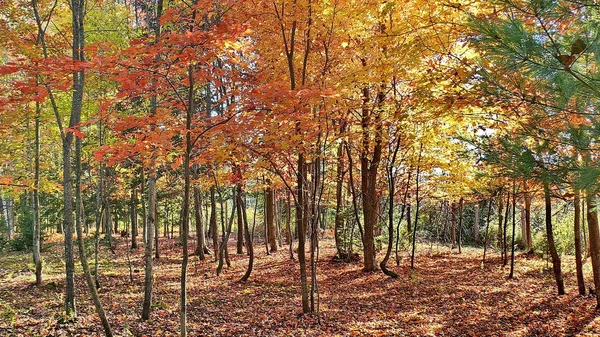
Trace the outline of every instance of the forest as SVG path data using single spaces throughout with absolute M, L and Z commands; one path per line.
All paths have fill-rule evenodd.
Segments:
M 597 205 L 600 182 L 600 47 L 600 1 L 594 0 L 49 0 L 0 0 L 0 336 L 597 336 L 600 332 L 600 239 Z

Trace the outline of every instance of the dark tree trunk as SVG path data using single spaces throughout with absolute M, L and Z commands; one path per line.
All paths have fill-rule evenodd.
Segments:
M 600 232 L 598 222 L 597 208 L 596 197 L 596 193 L 588 191 L 586 198 L 587 217 L 590 243 L 590 252 L 592 263 L 593 274 L 595 289 L 596 305 L 596 309 L 600 309 Z
M 195 219 L 197 242 L 197 246 L 195 250 L 194 254 L 198 256 L 200 260 L 205 260 L 205 248 L 206 250 L 204 231 L 201 204 L 202 206 L 201 197 L 201 193 L 199 187 L 194 187 L 194 199 Z
M 452 248 L 455 248 L 456 242 L 457 244 L 456 235 L 456 206 L 453 201 L 451 205 L 451 238 Z
M 211 185 L 210 190 L 210 207 L 211 211 L 210 216 L 210 233 L 212 240 L 215 262 L 218 258 L 218 240 L 217 217 L 216 203 L 215 194 L 215 187 Z
M 33 260 L 35 267 L 36 286 L 40 287 L 42 283 L 42 270 L 41 247 L 41 229 L 39 189 L 40 183 L 40 116 L 41 110 L 40 103 L 36 101 L 35 130 L 35 152 L 34 175 L 33 206 L 34 215 L 33 220 L 33 248 L 32 246 L 33 254 Z M 33 1 L 34 9 L 37 13 L 37 7 Z
M 242 214 L 244 230 L 245 238 L 246 242 L 247 250 L 249 257 L 248 265 L 245 273 L 241 279 L 242 283 L 248 280 L 251 274 L 253 268 L 254 258 L 253 242 L 248 223 L 246 209 L 246 204 L 242 195 L 242 191 L 240 186 L 238 186 L 238 193 L 235 195 L 238 199 L 237 208 L 238 206 L 238 211 Z
M 137 207 L 137 190 L 134 185 L 131 192 L 130 212 L 131 220 L 131 249 L 137 249 L 138 247 L 137 240 L 138 230 Z
M 509 216 L 510 204 L 510 192 L 508 192 L 507 195 L 505 214 L 504 218 L 502 246 L 503 266 L 506 266 L 508 263 L 507 246 L 508 248 L 507 235 L 507 229 Z
M 527 248 L 528 252 L 534 251 L 533 250 L 532 236 L 531 227 L 531 206 L 532 198 L 530 194 L 526 192 L 525 197 L 525 218 L 526 234 Z
M 236 253 L 239 255 L 243 254 L 244 240 L 244 236 L 243 217 L 241 209 L 241 206 L 238 199 L 237 208 L 236 206 L 237 220 L 237 232 Z
M 516 182 L 517 181 L 513 182 L 513 189 L 512 212 L 512 225 L 511 248 L 511 264 L 510 268 L 509 279 L 512 279 L 514 275 L 514 265 L 515 259 L 514 261 L 515 249 L 515 238 L 516 216 Z
M 544 184 L 545 214 L 546 232 L 548 244 L 548 248 L 552 259 L 554 276 L 557 286 L 557 290 L 559 295 L 565 294 L 564 284 L 563 279 L 561 268 L 561 261 L 556 249 L 555 244 L 553 232 L 552 217 L 552 209 L 550 192 L 548 183 L 546 181 Z
M 459 253 L 462 253 L 462 231 L 463 211 L 463 203 L 464 201 L 462 197 L 461 197 L 459 201 L 459 207 L 458 205 L 459 210 L 458 229 L 457 241 Z
M 579 294 L 583 296 L 586 292 L 583 271 L 581 239 L 580 218 L 581 212 L 580 208 L 581 203 L 580 196 L 580 192 L 577 188 L 574 191 L 574 237 L 575 253 L 576 267 L 577 281 Z
M 274 211 L 275 202 L 274 191 L 272 187 L 269 187 L 266 192 L 266 196 L 265 205 L 266 203 L 265 211 L 268 235 L 267 235 L 270 248 L 270 252 L 276 252 L 278 249 L 276 237 L 275 220 L 275 209 Z
M 309 313 L 310 309 L 308 291 L 308 286 L 306 268 L 306 249 L 305 245 L 306 241 L 306 234 L 308 222 L 306 190 L 306 183 L 305 179 L 307 172 L 306 163 L 303 154 L 299 154 L 297 166 L 297 179 L 298 183 L 297 190 L 297 197 L 298 201 L 296 209 L 296 226 L 298 233 L 298 259 L 300 268 L 301 286 L 301 292 L 303 313 Z

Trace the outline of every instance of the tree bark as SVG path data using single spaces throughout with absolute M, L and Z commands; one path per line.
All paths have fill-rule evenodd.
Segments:
M 40 116 L 41 110 L 40 103 L 36 101 L 35 130 L 35 148 L 34 179 L 33 202 L 34 217 L 33 220 L 33 261 L 35 266 L 36 286 L 41 286 L 42 282 L 42 270 L 41 247 L 41 234 L 40 211 L 39 188 L 40 190 Z
M 206 246 L 205 241 L 204 228 L 202 214 L 202 210 L 201 193 L 199 187 L 194 187 L 194 200 L 195 218 L 196 230 L 197 242 L 197 246 L 194 254 L 198 256 L 200 260 L 205 260 L 205 252 Z
M 473 234 L 475 243 L 478 243 L 479 241 L 479 203 L 475 203 L 474 208 L 474 221 Z
M 581 230 L 580 226 L 581 222 L 580 218 L 581 212 L 580 208 L 581 203 L 580 196 L 580 191 L 575 188 L 574 191 L 574 237 L 575 253 L 576 267 L 577 281 L 579 294 L 583 296 L 586 292 L 583 271 L 582 255 L 581 238 Z
M 382 130 L 381 117 L 371 109 L 367 108 L 369 100 L 369 88 L 363 88 L 363 104 L 361 124 L 362 128 L 362 148 L 360 156 L 361 170 L 361 182 L 364 230 L 363 245 L 363 271 L 370 272 L 377 270 L 376 259 L 375 240 L 375 228 L 377 224 L 377 210 L 379 202 L 379 198 L 377 192 L 377 175 L 382 153 Z M 377 95 L 377 108 L 383 104 L 384 94 L 380 91 Z M 374 143 L 372 151 L 368 150 L 371 148 L 371 126 L 375 126 L 374 135 Z M 372 155 L 369 157 L 370 151 Z
M 459 201 L 459 207 L 458 205 L 459 210 L 458 229 L 457 241 L 459 253 L 462 253 L 461 249 L 462 249 L 462 230 L 463 210 L 463 203 L 464 201 L 462 197 L 461 197 Z
M 587 217 L 590 243 L 590 254 L 592 262 L 592 266 L 595 290 L 596 304 L 596 310 L 600 309 L 600 231 L 598 223 L 597 207 L 596 196 L 595 192 L 588 191 L 586 198 Z
M 532 198 L 530 194 L 526 192 L 525 197 L 525 223 L 526 229 L 527 245 L 527 249 L 530 253 L 533 249 L 532 235 L 531 228 L 531 208 Z
M 556 249 L 554 240 L 552 220 L 552 209 L 550 192 L 548 183 L 544 182 L 545 215 L 546 231 L 547 238 L 548 244 L 548 248 L 552 259 L 554 276 L 557 286 L 557 290 L 559 295 L 565 294 L 564 284 L 563 279 L 561 268 L 561 261 Z
M 244 230 L 245 238 L 246 242 L 247 250 L 249 257 L 248 265 L 245 273 L 241 279 L 242 283 L 248 280 L 250 276 L 253 269 L 254 257 L 253 242 L 248 222 L 246 210 L 246 206 L 242 193 L 241 186 L 238 186 L 238 193 L 235 195 L 238 199 L 237 208 L 238 206 L 238 211 L 242 214 Z
M 100 301 L 95 282 L 91 274 L 87 259 L 84 242 L 82 224 L 84 221 L 82 196 L 81 191 L 81 154 L 82 142 L 80 138 L 76 138 L 76 147 L 75 160 L 76 158 L 75 168 L 76 202 L 76 215 L 75 222 L 77 235 L 78 249 L 81 264 L 86 282 L 93 302 L 104 330 L 106 337 L 111 337 L 113 336 L 111 328 L 102 305 Z M 78 9 L 80 20 L 83 20 L 83 1 L 77 6 L 81 6 Z M 81 22 L 81 29 L 83 29 L 83 25 Z
M 239 255 L 243 254 L 244 240 L 244 232 L 243 217 L 241 209 L 241 205 L 239 203 L 239 199 L 236 207 L 237 219 L 237 232 L 236 253 Z
M 212 238 L 212 241 L 215 261 L 219 260 L 218 259 L 218 240 L 217 217 L 216 202 L 215 195 L 215 186 L 210 186 L 210 210 L 211 208 L 210 217 L 210 234 Z
M 451 205 L 451 238 L 452 248 L 455 248 L 456 242 L 457 244 L 456 233 L 456 206 L 453 201 L 453 203 Z
M 516 216 L 516 181 L 513 181 L 513 189 L 512 212 L 512 224 L 511 247 L 511 264 L 510 268 L 509 279 L 512 279 L 514 275 L 514 267 L 515 259 L 514 261 L 515 249 L 515 238 Z
M 133 186 L 131 193 L 130 211 L 131 221 L 131 249 L 137 249 L 138 247 L 137 240 L 138 230 L 137 207 L 137 186 Z
M 274 217 L 275 216 L 274 211 L 274 204 L 275 200 L 274 195 L 274 191 L 272 187 L 269 187 L 266 192 L 266 198 L 265 202 L 266 206 L 265 209 L 268 235 L 267 235 L 270 248 L 270 252 L 276 252 L 278 249 L 276 238 L 275 222 Z
M 337 158 L 336 181 L 336 204 L 335 209 L 334 232 L 335 241 L 337 252 L 337 256 L 341 258 L 348 253 L 344 251 L 344 245 L 341 237 L 343 230 L 344 224 L 344 220 L 342 215 L 343 189 L 343 179 L 344 175 L 343 158 L 343 150 L 344 144 L 343 142 L 339 144 L 337 151 Z M 340 132 L 345 128 L 340 125 Z

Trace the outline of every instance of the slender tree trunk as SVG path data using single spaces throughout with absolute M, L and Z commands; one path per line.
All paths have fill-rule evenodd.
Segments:
M 205 240 L 204 231 L 201 204 L 202 206 L 200 190 L 198 187 L 194 187 L 194 200 L 195 218 L 196 230 L 197 242 L 197 246 L 194 254 L 199 256 L 199 260 L 205 260 L 205 251 L 206 247 Z
M 581 232 L 580 225 L 581 223 L 580 218 L 581 212 L 580 208 L 581 203 L 580 198 L 580 191 L 575 188 L 574 191 L 574 237 L 575 253 L 576 267 L 577 281 L 579 294 L 583 296 L 586 292 L 585 288 L 585 284 L 583 272 L 582 254 L 581 243 Z
M 387 275 L 393 278 L 397 278 L 399 275 L 387 269 L 387 263 L 390 257 L 393 246 L 394 238 L 394 209 L 395 204 L 394 200 L 395 194 L 396 176 L 394 173 L 394 168 L 395 162 L 399 148 L 397 145 L 394 150 L 390 164 L 387 168 L 388 182 L 388 196 L 389 200 L 388 215 L 388 243 L 387 247 L 386 254 L 380 265 L 381 270 Z
M 411 260 L 411 269 L 414 269 L 414 261 L 416 246 L 416 236 L 418 220 L 420 204 L 419 195 L 419 191 L 420 169 L 421 169 L 420 165 L 422 156 L 423 144 L 421 143 L 420 147 L 418 163 L 417 169 L 416 180 L 416 192 L 415 196 L 416 208 L 414 224 L 413 229 L 412 247 Z
M 293 237 L 291 227 L 291 214 L 292 210 L 290 196 L 288 191 L 287 195 L 286 206 L 286 238 L 289 248 L 290 259 L 292 260 L 294 259 L 293 246 Z
M 144 223 L 145 262 L 144 298 L 142 312 L 142 320 L 146 321 L 150 319 L 150 315 L 152 303 L 153 273 L 153 241 L 154 227 L 156 226 L 155 211 L 145 212 L 145 203 L 143 195 L 144 190 L 142 189 L 142 207 Z M 157 194 L 156 189 L 156 155 L 151 152 L 151 161 L 148 178 L 148 189 L 147 193 L 148 205 L 150 210 L 155 210 Z M 163 5 L 163 0 L 157 0 L 155 13 L 156 21 L 151 27 L 154 31 L 155 43 L 159 40 L 161 32 L 160 19 L 162 15 Z M 158 108 L 158 103 L 156 94 L 151 97 L 151 115 L 154 116 Z M 142 188 L 144 183 L 143 170 L 142 166 Z M 152 128 L 153 132 L 155 127 L 153 124 Z
M 506 266 L 508 263 L 507 246 L 508 248 L 507 235 L 508 221 L 509 217 L 510 203 L 510 192 L 508 192 L 507 195 L 506 206 L 504 220 L 502 242 L 502 248 L 503 254 L 502 252 L 503 260 L 503 266 Z
M 410 201 L 408 202 L 410 203 L 406 204 L 406 210 L 407 224 L 406 222 L 407 228 L 407 233 L 412 233 L 412 213 Z M 455 239 L 454 240 L 455 242 Z
M 238 199 L 237 208 L 238 206 L 238 211 L 242 214 L 244 230 L 246 244 L 249 257 L 248 265 L 245 273 L 241 279 L 242 283 L 248 280 L 251 274 L 253 267 L 254 260 L 253 239 L 249 227 L 246 210 L 246 204 L 242 195 L 241 186 L 238 186 L 238 193 L 235 195 Z
M 458 212 L 459 212 L 458 227 L 457 243 L 458 245 L 459 254 L 463 252 L 461 250 L 462 248 L 462 230 L 463 210 L 463 205 L 464 201 L 462 197 L 461 197 L 459 201 Z
M 586 233 L 585 225 L 587 221 L 586 220 L 587 209 L 586 205 L 587 203 L 586 195 L 585 194 L 581 194 L 580 196 L 581 200 L 581 219 L 583 238 L 583 252 L 582 256 L 584 260 L 585 259 L 590 256 L 590 244 L 588 239 L 588 235 Z M 589 224 L 587 230 L 589 231 Z
M 154 214 L 154 227 L 153 225 L 154 233 L 154 257 L 157 261 L 160 257 L 159 240 L 159 230 L 160 220 L 158 210 L 159 200 L 157 195 L 155 201 L 153 210 Z
M 499 202 L 498 203 L 498 230 L 496 234 L 497 244 L 501 254 L 501 256 L 503 251 L 502 242 L 502 231 L 504 218 L 503 214 L 504 210 L 504 203 L 503 196 L 500 194 L 498 198 Z
M 552 209 L 550 192 L 548 183 L 544 181 L 545 216 L 546 228 L 546 232 L 548 244 L 548 248 L 552 259 L 554 276 L 556 281 L 558 294 L 561 295 L 565 294 L 564 284 L 563 279 L 561 268 L 561 261 L 555 246 L 553 231 L 552 220 Z
M 215 261 L 219 260 L 218 259 L 218 240 L 217 217 L 216 203 L 215 194 L 215 187 L 211 185 L 210 190 L 210 206 L 211 210 L 210 217 L 210 232 L 212 239 L 214 254 Z
M 138 230 L 137 207 L 137 186 L 132 187 L 131 196 L 130 210 L 131 222 L 131 249 L 137 249 L 138 247 L 137 240 Z
M 474 206 L 474 221 L 473 234 L 475 243 L 478 243 L 479 241 L 479 204 L 477 201 Z
M 238 199 L 237 208 L 236 206 L 237 220 L 237 236 L 236 249 L 236 253 L 239 255 L 243 254 L 244 240 L 244 236 L 243 217 L 241 211 L 241 206 Z
M 278 248 L 276 240 L 275 218 L 275 209 L 274 211 L 275 202 L 274 191 L 272 187 L 269 187 L 266 192 L 266 198 L 265 202 L 266 206 L 265 211 L 268 235 L 267 235 L 269 243 L 270 248 L 270 252 L 277 252 Z
M 40 287 L 42 283 L 42 270 L 41 247 L 41 234 L 40 211 L 39 188 L 40 190 L 40 116 L 41 110 L 39 102 L 36 102 L 35 129 L 35 152 L 34 175 L 33 206 L 34 213 L 33 230 L 33 259 L 35 267 L 36 286 Z
M 484 267 L 486 254 L 488 244 L 489 236 L 489 229 L 491 218 L 490 220 L 491 214 L 491 209 L 493 201 L 493 198 L 490 198 L 488 201 L 487 219 L 486 223 L 486 227 L 484 241 L 484 249 L 482 261 L 482 268 Z
M 226 258 L 226 251 L 233 223 L 235 216 L 237 205 L 236 189 L 234 188 L 232 191 L 232 204 L 233 202 L 231 214 L 228 223 L 223 233 L 222 240 L 219 246 L 219 256 L 218 265 L 216 271 L 217 276 L 219 276 L 222 270 L 224 262 Z
M 532 234 L 531 229 L 531 206 L 532 198 L 530 194 L 526 192 L 525 197 L 525 219 L 527 247 L 528 252 L 532 252 L 533 250 Z
M 299 154 L 297 166 L 297 179 L 298 183 L 297 192 L 298 203 L 296 209 L 296 217 L 297 223 L 296 227 L 298 232 L 298 259 L 300 268 L 301 286 L 301 292 L 303 313 L 309 313 L 310 311 L 308 292 L 308 286 L 306 268 L 306 246 L 305 248 L 307 225 L 308 221 L 307 216 L 306 184 L 305 179 L 307 171 L 303 153 Z
M 191 184 L 190 169 L 190 160 L 192 148 L 191 131 L 192 118 L 195 110 L 194 69 L 193 65 L 188 65 L 188 77 L 189 83 L 187 107 L 186 120 L 186 127 L 184 163 L 184 189 L 181 232 L 182 246 L 182 260 L 181 271 L 180 294 L 180 337 L 187 337 L 187 270 L 189 254 L 188 249 L 189 224 Z M 192 23 L 196 15 L 196 10 L 193 10 Z M 190 31 L 193 31 L 193 26 L 191 26 Z
M 596 196 L 595 192 L 588 191 L 586 198 L 587 217 L 590 243 L 590 253 L 592 262 L 592 266 L 595 290 L 596 304 L 596 310 L 600 309 L 600 231 L 598 223 L 597 207 Z
M 521 245 L 526 248 L 527 248 L 527 233 L 526 228 L 525 213 L 525 209 L 523 208 L 521 208 L 520 222 L 521 234 Z
M 336 181 L 336 202 L 335 211 L 334 230 L 334 234 L 337 252 L 337 256 L 341 258 L 348 253 L 344 251 L 344 247 L 341 236 L 343 231 L 344 224 L 344 220 L 342 215 L 343 189 L 343 178 L 345 173 L 343 163 L 343 150 L 344 144 L 343 142 L 339 144 L 337 151 L 337 158 Z M 343 125 L 339 127 L 341 131 L 345 128 Z
M 88 263 L 85 249 L 82 225 L 84 221 L 82 197 L 81 192 L 81 154 L 82 142 L 80 138 L 76 138 L 75 169 L 75 178 L 76 192 L 75 192 L 77 201 L 76 206 L 76 214 L 75 223 L 76 227 L 79 256 L 85 279 L 93 302 L 104 330 L 107 337 L 111 337 L 113 336 L 111 328 L 102 305 L 100 301 L 95 282 L 91 274 Z M 83 20 L 83 3 L 80 3 L 78 8 L 80 20 Z
M 514 275 L 514 268 L 515 242 L 515 238 L 516 216 L 516 181 L 513 181 L 513 189 L 512 212 L 512 224 L 511 247 L 511 264 L 510 268 L 509 279 L 512 279 Z
M 453 248 L 457 247 L 455 246 L 457 242 L 456 235 L 456 206 L 454 202 L 452 202 L 451 207 L 451 236 L 452 248 Z

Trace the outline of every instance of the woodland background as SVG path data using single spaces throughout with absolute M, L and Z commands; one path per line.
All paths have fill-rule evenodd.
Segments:
M 252 335 L 415 335 L 463 336 L 468 335 L 557 336 L 598 333 L 595 310 L 600 308 L 600 235 L 597 212 L 600 166 L 598 159 L 600 79 L 600 3 L 596 0 L 399 1 L 292 0 L 276 1 L 252 0 L 0 0 L 0 231 L 0 333 L 7 335 Z

